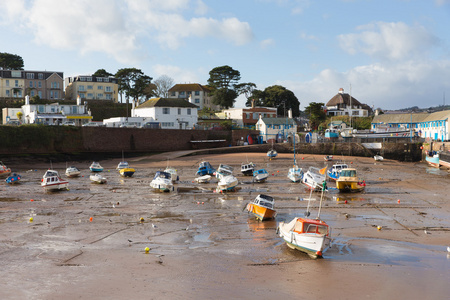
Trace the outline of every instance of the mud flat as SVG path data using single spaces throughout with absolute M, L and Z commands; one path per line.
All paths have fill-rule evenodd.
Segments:
M 70 191 L 45 193 L 40 186 L 40 179 L 49 165 L 14 165 L 9 167 L 23 176 L 22 182 L 14 187 L 0 182 L 0 293 L 2 299 L 194 299 L 279 299 L 283 297 L 309 299 L 446 299 L 450 293 L 450 254 L 446 251 L 450 243 L 450 203 L 449 191 L 450 175 L 444 171 L 428 168 L 425 163 L 403 163 L 387 160 L 378 163 L 369 158 L 345 157 L 345 161 L 358 169 L 367 184 L 365 192 L 357 194 L 339 194 L 329 182 L 330 191 L 326 193 L 321 216 L 332 228 L 333 245 L 321 259 L 313 260 L 303 253 L 289 249 L 276 233 L 277 222 L 303 215 L 310 193 L 300 184 L 290 183 L 286 177 L 288 168 L 293 162 L 293 155 L 283 154 L 270 162 L 263 153 L 209 155 L 180 157 L 173 154 L 128 159 L 137 172 L 130 178 L 121 178 L 115 168 L 119 160 L 99 161 L 106 168 L 103 173 L 109 182 L 103 186 L 89 182 L 89 162 L 74 162 L 82 171 L 82 177 L 70 179 Z M 216 168 L 221 162 L 234 166 L 240 183 L 236 191 L 224 194 L 214 192 L 217 183 L 199 184 L 193 182 L 198 163 L 206 159 Z M 274 196 L 278 215 L 275 221 L 258 222 L 242 210 L 244 206 L 261 192 Z M 175 191 L 168 193 L 153 192 L 149 185 L 155 172 L 169 165 L 178 169 L 180 180 L 175 186 Z M 240 176 L 240 164 L 248 160 L 269 171 L 270 177 L 265 184 L 252 183 L 251 177 Z M 310 166 L 324 167 L 323 156 L 300 155 L 296 159 L 305 171 Z M 53 164 L 53 168 L 64 174 L 65 164 Z M 313 218 L 318 210 L 312 209 Z

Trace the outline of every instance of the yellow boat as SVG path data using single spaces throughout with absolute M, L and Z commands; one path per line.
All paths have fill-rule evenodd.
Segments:
M 341 169 L 339 178 L 336 181 L 336 185 L 337 189 L 341 192 L 359 192 L 364 190 L 366 185 L 365 182 L 358 178 L 357 175 L 356 169 L 352 168 Z
M 135 169 L 130 167 L 128 167 L 126 168 L 120 169 L 119 172 L 121 176 L 126 177 L 130 177 L 135 173 Z
M 276 212 L 274 209 L 274 199 L 271 197 L 266 195 L 260 194 L 251 202 L 247 204 L 246 208 L 248 212 L 253 214 L 256 218 L 262 221 L 267 219 L 271 219 L 275 217 L 276 216 Z

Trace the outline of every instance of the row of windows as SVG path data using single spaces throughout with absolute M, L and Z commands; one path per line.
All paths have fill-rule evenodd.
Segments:
M 103 93 L 96 94 L 97 96 L 95 97 L 95 94 L 91 93 L 87 93 L 87 95 L 83 93 L 80 93 L 79 95 L 81 99 L 101 99 L 112 100 L 112 95 L 110 94 L 101 94 Z
M 78 85 L 78 91 L 92 90 L 93 88 L 93 86 L 92 85 L 88 85 L 85 87 L 84 85 L 80 85 L 79 87 Z M 106 86 L 106 87 L 99 85 L 98 87 L 97 85 L 97 90 L 103 90 L 104 88 L 105 92 L 112 92 L 112 87 L 110 86 Z
M 170 114 L 170 108 L 164 107 L 163 110 L 163 114 Z M 191 108 L 187 108 L 187 115 L 191 115 Z M 181 109 L 182 108 L 178 108 L 178 115 L 181 115 L 182 114 Z
M 29 79 L 35 79 L 35 73 L 26 73 L 26 78 Z M 44 77 L 43 73 L 38 73 L 37 79 L 44 79 Z
M 434 121 L 436 122 L 422 123 L 420 124 L 420 128 L 424 128 L 437 127 L 445 126 L 445 120 L 444 122 L 442 121 Z
M 96 82 L 109 82 L 109 78 L 103 77 L 96 77 Z M 93 81 L 93 78 L 89 76 L 85 77 L 84 75 L 83 77 L 79 77 L 80 81 L 86 81 L 90 82 Z
M 50 109 L 53 113 L 61 111 L 66 111 L 67 106 L 52 106 Z M 79 109 L 78 108 L 77 106 L 69 106 L 69 110 L 71 114 L 78 114 Z M 37 107 L 37 111 L 40 113 L 45 113 L 45 106 L 43 105 L 38 105 Z
M 174 127 L 174 122 L 162 122 L 161 125 L 163 127 Z
M 12 86 L 16 87 L 19 87 L 19 80 L 14 80 L 14 85 Z M 10 87 L 10 80 L 5 80 L 5 85 L 6 87 Z
M 180 93 L 179 91 L 179 96 L 185 96 L 186 94 L 186 92 L 185 91 L 181 91 Z M 200 91 L 194 91 L 194 95 L 197 96 L 201 95 L 200 94 Z M 174 90 L 171 94 L 171 96 L 176 96 L 176 92 Z M 190 95 L 193 93 L 191 92 L 187 93 Z

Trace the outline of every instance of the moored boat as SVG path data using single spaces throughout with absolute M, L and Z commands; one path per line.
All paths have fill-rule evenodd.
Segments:
M 276 214 L 276 212 L 274 208 L 274 198 L 270 196 L 261 194 L 259 194 L 256 198 L 249 203 L 247 204 L 246 208 L 248 212 L 253 214 L 256 218 L 262 221 L 269 219 L 275 218 Z
M 324 158 L 325 161 L 332 161 L 333 159 L 333 155 L 326 155 Z
M 95 172 L 101 172 L 105 169 L 100 165 L 100 163 L 94 161 L 90 166 L 90 171 Z
M 339 131 L 336 129 L 326 129 L 325 132 L 325 139 L 335 139 L 339 138 Z
M 246 176 L 252 176 L 255 166 L 256 165 L 251 162 L 241 163 L 241 173 Z
M 439 157 L 439 153 L 435 151 L 427 151 L 426 160 L 430 166 L 434 167 L 439 168 L 440 162 L 439 163 L 440 158 Z
M 66 168 L 65 175 L 68 177 L 76 177 L 80 176 L 81 172 L 77 167 L 73 166 L 70 166 Z
M 211 175 L 206 175 L 202 176 L 195 178 L 195 181 L 198 183 L 209 183 L 212 177 Z
M 5 177 L 9 175 L 10 173 L 11 175 L 11 169 L 7 167 L 6 166 L 3 162 L 0 161 L 0 177 Z
M 168 167 L 163 171 L 170 174 L 171 176 L 171 180 L 174 182 L 179 180 L 179 177 L 177 173 L 177 169 L 170 167 Z
M 238 184 L 238 179 L 234 176 L 232 174 L 228 175 L 220 176 L 217 188 L 217 190 L 221 192 L 230 191 L 234 189 Z
M 95 173 L 95 174 L 90 175 L 90 180 L 94 183 L 103 184 L 107 182 L 107 179 L 99 173 Z
M 129 163 L 126 161 L 121 161 L 120 163 L 119 161 L 117 168 L 115 169 L 120 170 L 126 168 L 130 167 L 129 166 Z
M 337 189 L 341 192 L 360 192 L 364 190 L 366 185 L 364 181 L 358 178 L 357 175 L 356 169 L 352 168 L 348 168 L 346 169 L 342 169 L 339 177 L 336 181 L 336 185 Z
M 296 165 L 295 163 L 292 168 L 289 169 L 287 177 L 293 182 L 299 182 L 301 181 L 304 174 L 303 173 L 302 168 L 298 167 L 297 163 Z
M 135 172 L 135 169 L 131 167 L 125 167 L 127 168 L 123 168 L 119 170 L 119 174 L 123 177 L 132 177 Z
M 150 184 L 150 185 L 154 190 L 164 192 L 169 192 L 169 191 L 173 190 L 173 184 L 171 179 L 171 175 L 169 173 L 161 171 L 157 171 L 153 179 Z
M 275 158 L 278 154 L 276 150 L 272 149 L 267 152 L 267 157 L 268 155 L 269 159 L 271 159 Z
M 197 170 L 196 174 L 201 176 L 206 175 L 213 175 L 216 170 L 212 167 L 210 163 L 206 161 L 202 161 L 199 165 L 198 172 Z
M 314 191 L 322 191 L 323 182 L 326 180 L 326 171 L 327 167 L 321 169 L 314 167 L 310 167 L 307 172 L 303 174 L 302 183 L 304 184 L 310 189 Z
M 21 175 L 17 174 L 18 173 L 13 173 L 11 174 L 5 179 L 6 183 L 13 184 L 18 183 L 21 179 Z
M 49 170 L 51 169 L 47 170 L 43 176 L 41 183 L 41 185 L 44 189 L 45 191 L 60 190 L 67 190 L 69 185 L 69 182 L 60 178 L 59 173 L 55 170 Z
M 348 168 L 348 165 L 345 163 L 339 162 L 335 164 L 328 170 L 327 174 L 330 179 L 335 180 L 340 177 L 339 176 L 339 175 L 342 169 L 344 169 Z
M 375 161 L 383 161 L 384 157 L 383 159 L 383 156 L 379 155 L 375 155 L 374 158 Z
M 267 170 L 263 169 L 258 169 L 260 170 L 255 170 L 253 173 L 253 178 L 255 182 L 260 183 L 265 182 L 269 176 Z

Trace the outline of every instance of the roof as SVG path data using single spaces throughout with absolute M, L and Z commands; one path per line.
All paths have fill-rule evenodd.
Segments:
M 350 105 L 350 96 L 351 98 L 351 105 L 354 106 L 362 106 L 362 105 L 358 100 L 346 93 L 339 93 L 330 99 L 326 105 L 327 107 L 330 106 L 335 106 L 343 104 Z
M 197 108 L 199 107 L 191 103 L 184 99 L 176 98 L 152 98 L 135 108 L 138 109 L 142 108 L 159 107 L 180 107 L 193 108 Z
M 296 125 L 294 119 L 290 118 L 271 118 L 263 117 L 262 120 L 265 124 L 278 125 L 283 125 L 287 124 L 292 125 Z
M 429 121 L 448 120 L 450 117 L 450 110 L 444 110 L 446 111 L 441 111 L 432 113 L 422 121 L 426 122 Z
M 173 87 L 169 89 L 169 92 L 192 91 L 205 91 L 209 92 L 211 90 L 206 86 L 204 86 L 200 84 L 196 83 L 191 83 L 189 84 L 177 84 L 173 86 Z
M 400 123 L 415 123 L 422 122 L 431 114 L 427 113 L 417 113 L 413 114 L 409 113 L 407 114 L 404 113 L 400 114 L 383 114 L 375 116 L 373 120 L 372 119 L 372 123 L 378 124 L 383 123 L 387 124 Z

